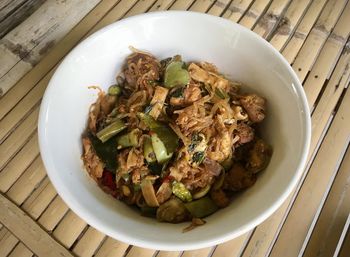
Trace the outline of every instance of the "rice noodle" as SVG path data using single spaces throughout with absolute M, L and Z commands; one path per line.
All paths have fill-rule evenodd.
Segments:
M 189 139 L 186 139 L 188 138 L 184 135 L 183 134 L 180 129 L 177 125 L 173 123 L 169 123 L 169 125 L 172 129 L 182 141 L 184 145 L 188 145 L 189 143 Z

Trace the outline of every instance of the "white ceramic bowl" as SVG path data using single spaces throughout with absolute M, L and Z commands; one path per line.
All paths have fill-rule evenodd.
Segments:
M 149 248 L 167 250 L 181 250 L 201 248 L 224 242 L 250 230 L 267 218 L 281 205 L 298 181 L 306 162 L 310 139 L 310 122 L 308 106 L 302 87 L 291 67 L 275 49 L 261 38 L 243 27 L 227 20 L 203 14 L 187 12 L 158 12 L 131 17 L 108 26 L 92 35 L 77 46 L 64 60 L 54 74 L 45 93 L 41 107 L 39 121 L 39 138 L 41 155 L 50 178 L 58 193 L 72 210 L 93 227 L 110 236 L 127 243 Z M 263 130 L 265 139 L 272 144 L 274 152 L 269 166 L 259 177 L 255 185 L 244 192 L 227 207 L 205 219 L 208 223 L 187 233 L 182 233 L 185 223 L 176 225 L 164 223 L 145 217 L 103 192 L 87 174 L 84 169 L 80 158 L 82 151 L 81 136 L 86 124 L 89 105 L 96 100 L 96 91 L 86 88 L 91 85 L 98 85 L 106 90 L 115 80 L 116 74 L 121 68 L 126 56 L 130 54 L 129 45 L 150 52 L 159 58 L 181 54 L 185 60 L 204 60 L 216 64 L 221 72 L 234 79 L 249 85 L 252 90 L 268 99 L 268 111 Z

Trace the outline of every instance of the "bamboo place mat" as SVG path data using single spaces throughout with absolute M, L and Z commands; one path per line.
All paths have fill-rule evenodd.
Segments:
M 71 0 L 67 1 L 49 0 L 1 0 L 0 5 L 0 28 L 6 27 L 6 32 L 2 31 L 0 43 L 0 210 L 0 256 L 120 256 L 135 257 L 244 256 L 294 257 L 299 256 L 350 256 L 350 231 L 349 227 L 350 193 L 350 152 L 348 148 L 350 136 L 350 93 L 348 89 L 350 72 L 350 3 L 346 0 L 252 0 L 162 0 Z M 88 225 L 71 211 L 57 194 L 46 175 L 38 148 L 37 125 L 40 102 L 47 84 L 55 69 L 65 55 L 84 38 L 99 29 L 120 19 L 141 13 L 158 10 L 188 10 L 220 16 L 247 27 L 267 40 L 285 56 L 303 83 L 312 113 L 312 137 L 308 165 L 298 186 L 284 203 L 271 217 L 251 231 L 235 239 L 217 246 L 198 250 L 181 252 L 167 252 L 140 248 L 128 245 L 106 236 Z

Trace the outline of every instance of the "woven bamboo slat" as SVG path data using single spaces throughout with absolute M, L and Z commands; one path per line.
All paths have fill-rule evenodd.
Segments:
M 312 232 L 311 238 L 309 240 L 304 255 L 305 257 L 314 256 L 315 253 L 319 253 L 319 255 L 330 256 L 334 253 L 341 236 L 343 229 L 346 224 L 347 218 L 350 212 L 350 192 L 347 186 L 350 180 L 350 152 L 348 148 L 347 152 L 337 173 L 333 184 L 330 190 L 319 217 Z
M 11 257 L 29 257 L 33 256 L 33 254 L 24 244 L 20 242 L 16 246 L 11 252 L 8 256 Z

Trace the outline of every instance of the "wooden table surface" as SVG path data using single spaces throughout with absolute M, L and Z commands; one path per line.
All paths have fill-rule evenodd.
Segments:
M 350 136 L 350 93 L 348 89 L 350 74 L 350 1 L 344 0 L 141 0 L 0 0 L 0 243 L 0 256 L 115 256 L 140 257 L 211 256 L 215 257 L 228 256 L 258 257 L 333 256 L 350 257 L 350 246 L 349 212 L 350 208 L 350 153 L 348 149 Z M 111 23 L 129 16 L 157 10 L 188 10 L 220 16 L 247 27 L 267 40 L 285 56 L 303 83 L 312 113 L 312 138 L 308 164 L 300 183 L 287 200 L 269 219 L 251 231 L 233 240 L 217 246 L 193 251 L 177 252 L 167 252 L 140 248 L 128 245 L 106 236 L 88 225 L 71 211 L 56 193 L 46 174 L 38 149 L 37 124 L 40 102 L 47 84 L 55 69 L 65 55 L 86 36 Z

